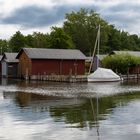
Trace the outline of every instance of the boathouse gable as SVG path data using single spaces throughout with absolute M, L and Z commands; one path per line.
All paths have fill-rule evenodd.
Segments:
M 18 57 L 19 61 L 18 72 L 19 77 L 24 77 L 25 75 L 29 75 L 30 77 L 31 73 L 32 64 L 31 60 L 26 53 L 22 50 L 21 51 L 18 55 L 20 55 L 19 59 Z

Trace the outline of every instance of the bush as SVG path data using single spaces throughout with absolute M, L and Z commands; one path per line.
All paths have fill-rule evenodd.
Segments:
M 124 74 L 128 73 L 129 69 L 136 66 L 136 65 L 140 64 L 140 57 L 133 56 L 128 54 L 115 54 L 117 55 L 112 55 L 105 57 L 102 61 L 102 63 L 104 67 L 112 69 L 114 71 L 119 73 Z

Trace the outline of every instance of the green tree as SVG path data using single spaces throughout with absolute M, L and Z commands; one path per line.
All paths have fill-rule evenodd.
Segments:
M 12 51 L 17 52 L 22 48 L 25 47 L 25 38 L 23 34 L 22 35 L 20 31 L 17 31 L 11 38 L 9 42 L 9 47 Z
M 138 35 L 134 34 L 129 36 L 131 37 L 131 39 L 132 37 L 135 42 L 139 50 L 140 50 L 140 37 L 139 39 Z
M 50 48 L 65 49 L 70 49 L 74 48 L 74 45 L 70 36 L 67 34 L 66 33 L 62 28 L 52 27 L 52 30 L 50 34 L 49 41 L 49 46 Z
M 121 50 L 137 50 L 137 46 L 135 40 L 134 41 L 133 37 L 130 36 L 128 32 L 126 32 L 122 31 L 121 36 Z
M 39 32 L 34 32 L 32 36 L 34 39 L 34 45 L 32 45 L 36 48 L 48 48 L 49 46 L 48 42 L 49 44 L 49 35 L 48 34 L 44 34 Z
M 0 54 L 1 56 L 4 52 L 8 52 L 8 42 L 5 40 L 0 39 Z
M 33 47 L 31 48 L 35 47 L 34 42 L 34 37 L 33 36 L 29 34 L 30 35 L 25 36 L 25 41 L 26 47 Z
M 106 21 L 105 21 L 95 12 L 93 10 L 89 11 L 85 9 L 82 9 L 78 12 L 74 12 L 67 14 L 66 15 L 66 19 L 63 26 L 65 31 L 71 36 L 73 41 L 75 44 L 76 48 L 80 50 L 87 55 L 91 55 L 94 48 L 95 41 L 99 24 L 101 25 L 101 45 L 100 52 L 102 52 L 103 48 L 107 46 L 106 45 L 108 40 L 108 32 L 107 32 L 109 29 L 107 25 L 108 25 Z
M 110 52 L 114 50 L 121 50 L 121 32 L 116 29 L 115 28 L 113 25 L 110 25 L 110 31 L 108 35 L 108 43 L 107 44 L 109 47 L 107 51 L 108 52 Z

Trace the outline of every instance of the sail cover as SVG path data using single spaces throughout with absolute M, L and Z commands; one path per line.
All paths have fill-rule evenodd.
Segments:
M 87 78 L 88 78 L 88 82 L 108 82 L 111 81 L 109 82 L 114 81 L 120 81 L 121 80 L 120 76 L 115 73 L 110 69 L 102 68 L 98 68 L 94 73 L 90 74 Z

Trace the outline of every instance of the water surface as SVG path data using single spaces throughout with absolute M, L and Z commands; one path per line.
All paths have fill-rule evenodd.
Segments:
M 7 80 L 2 80 L 0 87 L 0 140 L 60 140 L 64 139 L 71 140 L 130 140 L 139 140 L 140 138 L 140 83 L 136 81 L 135 82 L 119 83 L 63 83 L 41 82 L 28 82 Z

